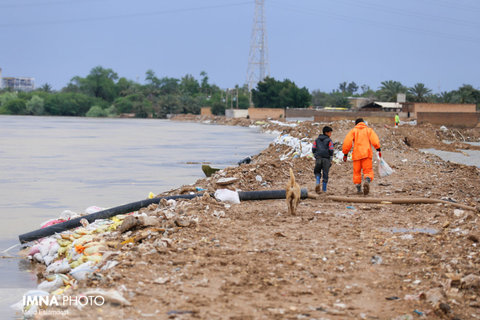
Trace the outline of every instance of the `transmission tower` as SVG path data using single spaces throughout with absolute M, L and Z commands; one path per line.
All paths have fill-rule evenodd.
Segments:
M 248 88 L 250 92 L 257 84 L 259 82 L 269 75 L 268 49 L 267 44 L 267 36 L 265 24 L 264 4 L 266 0 L 255 0 L 255 16 L 252 31 L 247 74 L 247 80 Z

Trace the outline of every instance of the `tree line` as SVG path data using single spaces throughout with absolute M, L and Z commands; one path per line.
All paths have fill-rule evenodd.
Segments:
M 343 82 L 339 84 L 338 88 L 329 93 L 323 92 L 319 90 L 312 91 L 312 104 L 316 106 L 350 107 L 348 97 L 361 97 L 369 99 L 373 101 L 392 102 L 396 102 L 397 94 L 405 94 L 407 102 L 447 103 L 460 104 L 476 104 L 478 110 L 480 107 L 480 90 L 476 89 L 471 85 L 465 84 L 460 87 L 456 90 L 434 93 L 422 83 L 417 83 L 411 87 L 404 86 L 401 82 L 391 80 L 381 82 L 379 89 L 375 91 L 366 85 L 359 86 L 354 82 Z
M 288 79 L 281 81 L 268 77 L 262 81 L 250 92 L 246 85 L 228 89 L 222 89 L 211 83 L 206 72 L 201 72 L 199 79 L 189 74 L 180 78 L 158 77 L 153 70 L 147 70 L 143 84 L 121 77 L 111 69 L 98 66 L 93 68 L 86 77 L 74 76 L 65 87 L 58 91 L 53 91 L 48 83 L 33 91 L 27 92 L 14 92 L 8 89 L 0 90 L 0 114 L 106 117 L 116 117 L 122 114 L 131 114 L 137 117 L 165 118 L 169 114 L 190 113 L 199 115 L 201 107 L 210 107 L 213 114 L 219 115 L 224 114 L 226 108 L 236 108 L 245 109 L 250 106 L 250 99 L 256 108 L 305 108 L 310 106 L 333 107 L 350 107 L 348 97 L 363 97 L 379 101 L 396 101 L 397 93 L 406 93 L 407 101 L 418 102 L 473 103 L 480 107 L 480 91 L 469 85 L 464 85 L 457 90 L 435 94 L 423 84 L 419 83 L 410 88 L 396 81 L 384 81 L 376 92 L 366 85 L 359 86 L 354 82 L 341 82 L 337 89 L 327 93 L 320 90 L 314 90 L 310 93 L 306 87 L 300 88 L 292 81 Z

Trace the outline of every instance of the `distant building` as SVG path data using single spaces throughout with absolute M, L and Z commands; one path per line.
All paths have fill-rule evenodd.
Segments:
M 401 104 L 397 102 L 372 102 L 365 105 L 360 108 L 360 111 L 379 111 L 396 112 L 400 112 L 402 109 L 402 104 Z
M 0 67 L 0 89 L 3 89 L 10 88 L 14 91 L 31 91 L 35 89 L 34 84 L 34 78 L 26 77 L 2 77 L 2 70 Z
M 357 110 L 370 103 L 374 101 L 375 100 L 371 98 L 357 97 L 348 97 L 347 99 L 349 100 L 352 110 Z
M 461 104 L 439 103 L 427 103 L 411 102 L 409 103 L 404 103 L 402 111 L 410 114 L 411 116 L 416 117 L 418 113 L 476 113 L 476 104 Z

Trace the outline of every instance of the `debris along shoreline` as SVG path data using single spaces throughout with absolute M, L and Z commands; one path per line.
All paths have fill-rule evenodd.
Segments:
M 284 189 L 291 167 L 300 186 L 314 193 L 313 161 L 306 149 L 321 131 L 323 124 L 304 122 L 292 127 L 269 121 L 256 122 L 245 119 L 206 118 L 186 116 L 175 120 L 199 121 L 229 125 L 256 125 L 282 134 L 270 146 L 246 163 L 216 172 L 209 178 L 200 179 L 192 186 L 184 186 L 159 195 L 164 196 L 194 192 L 199 188 L 207 191 L 203 196 L 188 200 L 164 200 L 132 213 L 94 222 L 45 240 L 25 250 L 37 263 L 41 294 L 68 298 L 86 296 L 103 297 L 102 306 L 86 304 L 81 308 L 73 303 L 48 306 L 47 311 L 65 311 L 70 319 L 98 318 L 107 319 L 258 319 L 321 319 L 415 319 L 420 313 L 433 318 L 466 319 L 480 317 L 479 292 L 480 288 L 479 221 L 478 212 L 459 209 L 443 203 L 414 204 L 364 203 L 348 203 L 329 200 L 327 196 L 356 196 L 352 181 L 352 163 L 335 160 L 330 172 L 329 190 L 315 199 L 308 198 L 301 201 L 295 217 L 287 215 L 285 200 L 244 201 L 219 201 L 209 195 L 220 189 L 248 191 Z M 455 146 L 442 144 L 443 140 L 458 141 L 447 132 L 431 126 L 401 126 L 397 129 L 372 125 L 380 138 L 383 156 L 396 172 L 381 179 L 376 171 L 369 198 L 429 198 L 449 201 L 475 208 L 480 204 L 480 169 L 443 161 L 435 156 L 421 153 L 417 149 L 426 145 L 453 150 Z M 332 139 L 338 148 L 353 122 L 339 121 L 329 124 L 333 129 Z M 479 141 L 479 129 L 461 130 L 462 140 Z M 35 314 L 34 305 L 27 312 Z M 74 217 L 66 212 L 63 218 Z M 223 178 L 222 186 L 215 184 Z

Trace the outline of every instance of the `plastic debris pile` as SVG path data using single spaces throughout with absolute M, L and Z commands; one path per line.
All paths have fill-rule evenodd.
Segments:
M 26 306 L 23 300 L 11 306 L 16 310 L 23 313 L 25 318 L 30 318 L 39 312 L 39 304 L 32 302 L 41 297 L 67 295 L 77 288 L 80 281 L 103 278 L 102 272 L 114 267 L 121 262 L 121 250 L 130 249 L 132 245 L 144 246 L 141 249 L 156 250 L 171 245 L 172 240 L 167 237 L 182 228 L 197 225 L 199 218 L 191 207 L 195 202 L 212 203 L 211 207 L 221 206 L 205 192 L 204 197 L 189 201 L 161 200 L 159 204 L 154 204 L 131 213 L 115 216 L 109 219 L 99 219 L 91 223 L 84 219 L 81 227 L 50 236 L 34 242 L 32 246 L 23 251 L 31 260 L 46 265 L 43 277 L 36 290 L 31 290 L 25 293 L 24 297 L 32 297 Z M 71 211 L 63 211 L 59 218 L 42 223 L 42 228 L 82 216 Z M 94 213 L 105 209 L 97 207 L 89 207 L 84 214 Z M 146 244 L 141 242 L 146 239 L 156 239 L 148 249 Z M 106 296 L 119 296 L 118 300 L 122 300 L 121 293 L 116 292 L 109 292 Z
M 300 139 L 293 137 L 289 134 L 285 134 L 276 138 L 273 142 L 277 145 L 280 144 L 289 146 L 292 149 L 288 153 L 280 156 L 280 160 L 285 160 L 291 157 L 295 158 L 298 157 L 313 157 L 312 151 L 312 143 L 308 142 L 309 138 L 304 138 Z

